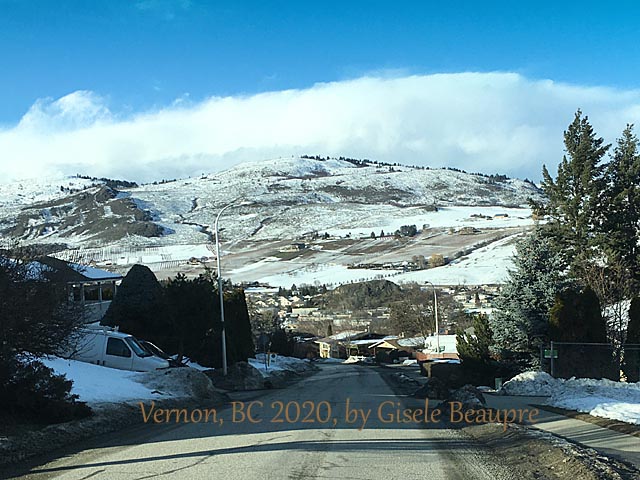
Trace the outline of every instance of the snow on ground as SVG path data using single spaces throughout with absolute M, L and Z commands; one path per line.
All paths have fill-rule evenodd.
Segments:
M 274 286 L 291 286 L 292 284 L 301 285 L 305 284 L 310 285 L 318 284 L 333 285 L 337 285 L 352 282 L 357 282 L 382 278 L 391 272 L 371 269 L 349 269 L 346 265 L 330 264 L 311 264 L 302 268 L 290 271 L 272 275 L 261 276 L 259 272 L 254 273 L 254 280 Z M 240 272 L 236 270 L 229 274 L 236 281 Z M 397 275 L 400 271 L 392 271 Z M 285 268 L 286 269 L 285 262 L 281 262 Z M 391 275 L 392 282 L 395 275 Z
M 0 182 L 0 208 L 14 206 L 23 206 L 30 203 L 50 201 L 69 195 L 62 189 L 82 190 L 91 186 L 95 182 L 91 180 L 66 176 L 50 176 L 46 177 L 34 178 L 6 183 Z
M 74 381 L 71 393 L 79 395 L 79 400 L 90 403 L 106 403 L 145 399 L 157 399 L 159 395 L 152 393 L 151 389 L 138 382 L 142 377 L 143 373 L 114 369 L 78 361 L 52 357 L 43 360 L 44 364 L 59 374 L 64 374 L 68 379 Z
M 300 359 L 294 357 L 290 357 L 275 355 L 275 359 L 271 360 L 267 366 L 265 354 L 257 354 L 255 358 L 248 359 L 248 363 L 255 368 L 258 369 L 263 376 L 268 377 L 272 371 L 288 371 L 301 372 L 308 369 L 309 365 L 309 361 Z
M 208 398 L 211 393 L 212 383 L 199 370 L 206 369 L 196 364 L 192 364 L 193 368 L 176 368 L 159 370 L 152 372 L 134 372 L 110 368 L 73 360 L 68 360 L 56 357 L 50 357 L 42 360 L 44 364 L 59 374 L 64 374 L 66 378 L 73 381 L 71 393 L 79 395 L 79 400 L 90 404 L 113 403 L 154 399 L 160 399 L 186 397 Z
M 538 371 L 530 371 L 519 374 L 503 384 L 501 391 L 508 395 L 537 396 L 550 396 L 555 388 L 558 386 L 558 380 L 554 378 L 546 372 Z
M 586 413 L 596 416 L 622 421 L 628 423 L 640 425 L 640 383 L 628 383 L 616 382 L 605 379 L 598 380 L 592 379 L 572 378 L 567 380 L 554 378 L 544 372 L 526 372 L 515 377 L 503 385 L 501 391 L 509 395 L 548 396 L 547 404 L 552 406 Z
M 257 281 L 274 286 L 280 286 L 324 284 L 330 286 L 385 278 L 396 283 L 413 282 L 424 283 L 428 281 L 438 285 L 471 285 L 503 283 L 508 276 L 508 270 L 512 265 L 512 258 L 515 252 L 514 240 L 521 235 L 516 234 L 494 242 L 444 266 L 412 272 L 404 272 L 397 270 L 351 269 L 344 265 L 333 263 L 322 264 L 314 263 L 303 265 L 299 263 L 280 260 L 275 257 L 268 257 L 230 272 L 229 276 L 235 281 Z
M 405 273 L 396 276 L 394 282 L 414 282 L 423 283 L 427 281 L 437 285 L 474 285 L 503 283 L 508 278 L 508 270 L 512 265 L 512 258 L 515 253 L 515 246 L 514 241 L 518 234 L 500 240 L 478 249 L 467 256 L 453 261 L 449 264 L 441 267 Z
M 437 212 L 426 212 L 420 207 L 409 207 L 402 209 L 402 216 L 399 217 L 398 212 L 393 210 L 384 215 L 382 211 L 375 211 L 376 215 L 363 216 L 360 221 L 365 224 L 361 227 L 337 229 L 328 229 L 329 234 L 343 237 L 349 234 L 353 237 L 369 237 L 372 231 L 377 234 L 381 229 L 388 233 L 394 232 L 404 225 L 416 225 L 419 230 L 428 225 L 428 228 L 451 228 L 458 229 L 464 227 L 489 228 L 498 228 L 528 226 L 532 225 L 531 210 L 527 208 L 508 208 L 496 206 L 451 206 L 447 207 L 440 207 Z

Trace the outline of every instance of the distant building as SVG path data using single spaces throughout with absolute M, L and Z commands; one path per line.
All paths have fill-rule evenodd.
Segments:
M 304 243 L 293 243 L 280 249 L 280 252 L 294 252 L 303 250 L 307 248 L 307 245 Z
M 75 303 L 81 304 L 84 308 L 87 323 L 92 323 L 101 320 L 108 308 L 122 279 L 122 275 L 88 266 L 67 262 L 53 257 L 45 256 L 37 259 L 33 264 L 35 270 L 41 278 L 61 284 L 65 284 L 69 301 Z

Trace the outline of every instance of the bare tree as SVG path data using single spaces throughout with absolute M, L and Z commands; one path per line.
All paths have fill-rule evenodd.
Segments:
M 607 327 L 607 335 L 614 349 L 614 360 L 619 365 L 622 379 L 622 369 L 625 361 L 624 348 L 631 299 L 634 294 L 634 281 L 630 270 L 620 261 L 615 258 L 609 257 L 606 263 L 597 264 L 591 263 L 582 267 L 582 276 L 586 283 L 595 293 L 600 303 L 601 313 Z
M 582 268 L 582 277 L 587 284 L 597 295 L 601 308 L 601 313 L 607 324 L 608 336 L 614 347 L 620 347 L 624 342 L 628 318 L 629 304 L 634 293 L 633 280 L 630 270 L 626 268 L 624 264 L 610 257 L 605 264 L 597 264 L 593 263 L 587 264 Z

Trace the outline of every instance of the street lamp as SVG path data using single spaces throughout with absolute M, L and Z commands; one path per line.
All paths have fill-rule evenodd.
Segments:
M 223 375 L 226 376 L 228 372 L 227 364 L 226 345 L 225 320 L 224 311 L 223 285 L 220 262 L 220 252 L 219 231 L 218 227 L 219 219 L 223 212 L 229 208 L 235 206 L 249 205 L 252 202 L 240 202 L 238 199 L 224 206 L 219 212 L 216 217 L 214 225 L 216 244 L 216 258 L 218 278 L 218 286 L 220 301 L 220 311 L 222 328 L 221 332 L 222 354 L 222 359 Z
M 433 289 L 434 299 L 434 311 L 435 321 L 436 339 L 436 343 L 437 353 L 440 354 L 439 332 L 438 309 L 437 296 L 436 289 L 435 285 L 431 282 L 430 281 L 426 281 L 426 283 L 431 285 Z

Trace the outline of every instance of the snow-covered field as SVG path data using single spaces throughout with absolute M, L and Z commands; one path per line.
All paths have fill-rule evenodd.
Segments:
M 306 265 L 298 261 L 288 261 L 270 257 L 229 272 L 229 276 L 235 281 L 257 281 L 274 286 L 308 285 L 321 284 L 332 286 L 353 282 L 364 281 L 384 278 L 397 283 L 413 282 L 424 283 L 428 281 L 438 285 L 468 285 L 501 283 L 506 280 L 515 250 L 514 242 L 519 235 L 519 233 L 497 241 L 476 250 L 469 255 L 453 261 L 449 264 L 441 267 L 405 273 L 401 270 L 350 269 L 345 264 L 331 263 L 315 263 L 310 259 Z
M 519 235 L 515 235 L 492 243 L 473 252 L 467 256 L 456 260 L 445 266 L 419 271 L 400 274 L 396 279 L 400 282 L 417 282 L 421 283 L 428 281 L 438 285 L 470 285 L 503 283 L 508 278 L 508 269 L 512 267 L 512 258 L 515 252 L 515 246 L 514 242 Z
M 640 383 L 624 383 L 603 379 L 599 380 L 591 379 L 556 379 L 544 372 L 526 372 L 515 377 L 503 385 L 502 392 L 509 395 L 548 396 L 547 404 L 561 408 L 587 413 L 596 416 L 622 421 L 628 423 L 640 425 Z

